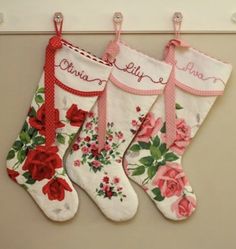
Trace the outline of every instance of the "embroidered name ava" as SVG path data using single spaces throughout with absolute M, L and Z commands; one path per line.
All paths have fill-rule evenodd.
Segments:
M 178 66 L 178 62 L 176 60 L 175 65 L 177 69 L 185 72 L 203 81 L 207 81 L 211 80 L 214 82 L 212 83 L 220 82 L 224 84 L 225 86 L 225 83 L 221 78 L 213 76 L 207 76 L 203 73 L 198 70 L 197 67 L 194 62 L 190 62 L 186 63 L 187 64 L 181 67 L 179 64 Z
M 80 79 L 87 82 L 94 82 L 99 84 L 100 86 L 102 83 L 106 83 L 107 80 L 105 80 L 98 78 L 93 78 L 88 75 L 84 70 L 80 70 L 74 66 L 73 62 L 68 61 L 66 58 L 64 58 L 59 62 L 60 63 L 54 66 L 57 67 L 62 70 L 67 72 L 72 75 L 79 78 Z
M 134 76 L 137 78 L 137 82 L 141 82 L 143 79 L 148 78 L 152 83 L 157 84 L 165 84 L 168 82 L 163 82 L 164 79 L 161 77 L 160 77 L 156 80 L 155 80 L 149 75 L 145 73 L 142 69 L 140 65 L 136 65 L 134 62 L 130 62 L 123 67 L 122 66 L 118 66 L 117 61 L 116 63 L 116 59 L 113 64 L 119 70 L 125 72 Z

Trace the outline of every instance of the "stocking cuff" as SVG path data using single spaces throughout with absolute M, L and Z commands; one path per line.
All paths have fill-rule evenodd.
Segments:
M 89 96 L 100 95 L 104 89 L 111 70 L 111 65 L 99 58 L 77 47 L 76 47 L 64 40 L 62 40 L 62 48 L 56 53 L 55 60 L 55 70 L 56 84 L 65 90 L 77 95 L 85 95 Z
M 119 42 L 118 44 L 119 48 L 119 52 L 115 60 L 110 79 L 116 86 L 121 88 L 126 91 L 136 94 L 143 95 L 152 95 L 161 93 L 165 86 L 168 80 L 171 70 L 171 65 L 161 61 L 159 61 L 129 47 L 123 43 Z
M 186 48 L 176 47 L 175 52 L 175 65 L 176 85 L 184 90 L 196 95 L 205 96 L 213 96 L 222 95 L 227 82 L 230 76 L 232 69 L 231 65 L 211 57 L 193 48 Z

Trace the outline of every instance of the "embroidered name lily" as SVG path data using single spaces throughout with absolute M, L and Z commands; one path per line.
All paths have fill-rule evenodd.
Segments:
M 141 82 L 144 78 L 148 78 L 152 83 L 157 84 L 165 84 L 167 83 L 162 81 L 165 80 L 161 77 L 158 78 L 160 79 L 155 80 L 149 75 L 144 73 L 139 65 L 135 65 L 134 61 L 129 63 L 123 67 L 118 66 L 117 62 L 115 61 L 114 60 L 114 65 L 118 70 L 123 71 L 132 75 L 136 77 L 137 77 L 137 82 Z

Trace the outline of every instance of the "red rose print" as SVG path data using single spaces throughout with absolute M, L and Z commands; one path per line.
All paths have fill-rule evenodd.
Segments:
M 176 119 L 176 137 L 174 142 L 170 147 L 171 150 L 181 155 L 183 154 L 186 148 L 190 142 L 191 138 L 191 130 L 190 126 L 188 126 L 184 119 Z M 166 136 L 164 133 L 162 136 L 163 141 L 166 142 Z
M 44 104 L 37 110 L 36 117 L 30 117 L 29 120 L 29 124 L 34 128 L 38 130 L 41 135 L 45 135 L 45 104 Z M 61 121 L 60 123 L 59 117 L 59 113 L 58 109 L 55 109 L 55 128 L 61 128 L 65 126 Z
M 182 169 L 181 165 L 180 165 L 176 163 L 170 163 L 163 166 L 160 166 L 154 179 L 153 184 L 154 185 L 160 188 L 161 194 L 162 196 L 167 197 L 175 196 L 179 196 L 182 194 L 184 187 L 188 182 L 188 181 Z
M 140 131 L 137 135 L 136 138 L 137 142 L 138 141 L 148 142 L 150 138 L 156 135 L 161 128 L 162 124 L 162 120 L 161 118 L 155 119 L 154 114 L 151 112 L 149 112 L 145 118 L 145 119 L 141 126 Z
M 100 153 L 99 154 L 98 148 L 95 149 L 91 148 L 91 153 L 92 153 L 94 157 L 98 157 Z
M 105 176 L 104 178 L 103 176 L 103 182 L 105 183 L 109 183 L 109 177 Z
M 12 180 L 16 182 L 16 177 L 20 175 L 19 174 L 17 171 L 10 169 L 7 168 L 7 172 L 9 176 Z
M 73 151 L 77 151 L 79 149 L 79 145 L 75 143 L 75 145 L 74 143 L 72 147 Z
M 84 141 L 88 142 L 92 139 L 88 136 L 86 136 L 84 139 Z
M 72 104 L 72 106 L 67 110 L 66 117 L 70 122 L 71 125 L 74 126 L 80 127 L 83 123 L 86 117 L 87 113 L 88 112 L 81 110 L 83 109 L 78 109 L 77 105 L 76 104 Z
M 110 199 L 112 197 L 113 193 L 112 191 L 108 191 L 104 194 Z
M 57 155 L 58 150 L 57 147 L 52 147 L 48 149 L 48 148 L 41 146 L 37 146 L 34 150 L 30 150 L 28 153 L 27 158 L 22 168 L 23 170 L 27 170 L 30 174 L 33 179 L 36 180 L 40 181 L 44 179 L 50 179 L 54 176 L 55 172 L 55 169 L 58 168 L 62 167 L 62 161 L 58 154 Z
M 184 197 L 180 197 L 177 201 L 172 204 L 171 209 L 174 213 L 175 212 L 178 218 L 185 217 L 189 217 L 195 209 L 196 207 L 196 201 L 193 197 L 189 196 L 182 196 Z
M 65 180 L 61 178 L 53 178 L 44 186 L 42 190 L 45 195 L 48 195 L 49 200 L 56 200 L 61 201 L 64 199 L 65 195 L 65 191 L 73 192 L 71 188 Z
M 141 110 L 141 109 L 138 105 L 136 108 L 137 113 L 138 112 L 142 111 Z
M 92 128 L 92 124 L 93 123 L 89 122 L 88 123 L 87 122 L 85 126 L 86 128 L 86 129 L 90 130 Z

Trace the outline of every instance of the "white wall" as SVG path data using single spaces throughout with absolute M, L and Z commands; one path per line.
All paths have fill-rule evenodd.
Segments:
M 184 14 L 183 30 L 188 31 L 236 31 L 236 23 L 231 21 L 231 17 L 232 13 L 236 12 L 236 0 L 200 0 L 196 1 L 188 0 L 100 0 L 16 0 L 0 0 L 0 10 L 4 15 L 4 21 L 0 26 L 0 31 L 48 31 L 53 29 L 52 22 L 50 22 L 54 12 L 59 11 L 63 13 L 65 18 L 64 25 L 64 30 L 69 31 L 108 31 L 112 30 L 112 26 L 111 19 L 114 11 L 121 11 L 124 15 L 125 19 L 123 29 L 127 31 L 155 31 L 172 30 L 172 25 L 171 20 L 172 16 L 175 11 L 180 11 Z

